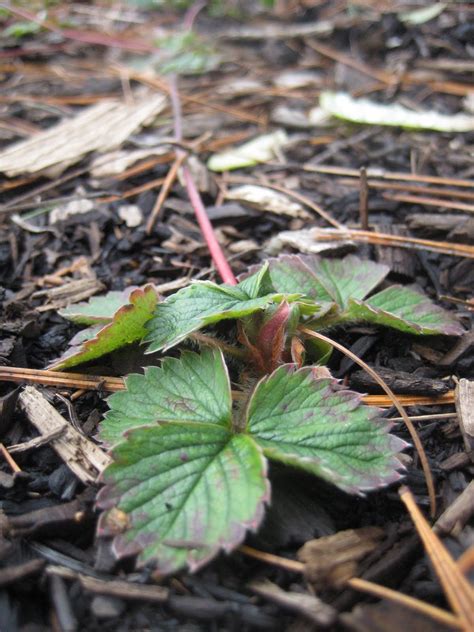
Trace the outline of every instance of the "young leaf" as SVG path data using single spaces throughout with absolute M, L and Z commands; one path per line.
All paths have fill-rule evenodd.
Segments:
M 77 324 L 92 325 L 99 323 L 106 323 L 111 321 L 114 315 L 118 310 L 129 302 L 130 295 L 137 287 L 130 287 L 123 291 L 111 291 L 103 296 L 93 297 L 87 301 L 71 305 L 63 309 L 58 312 L 61 316 Z
M 145 340 L 150 342 L 148 352 L 168 349 L 184 339 L 191 333 L 205 326 L 226 319 L 240 318 L 253 313 L 264 308 L 271 303 L 283 300 L 283 294 L 272 293 L 260 296 L 260 289 L 265 281 L 265 275 L 260 272 L 253 276 L 235 286 L 220 285 L 210 282 L 196 282 L 173 295 L 163 302 L 158 304 L 153 317 L 147 325 L 148 333 Z M 285 298 L 291 300 L 300 295 L 295 295 Z
M 262 448 L 267 457 L 305 470 L 328 480 L 342 489 L 352 493 L 358 493 L 386 485 L 399 479 L 398 469 L 402 467 L 395 454 L 406 446 L 404 442 L 388 434 L 389 424 L 377 419 L 377 409 L 362 405 L 360 394 L 338 388 L 334 379 L 317 378 L 311 367 L 297 369 L 293 363 L 281 366 L 269 376 L 261 380 L 254 391 L 247 410 L 247 430 Z
M 98 358 L 131 343 L 141 340 L 146 333 L 145 324 L 151 317 L 158 300 L 158 295 L 152 285 L 148 285 L 143 288 L 137 288 L 130 295 L 128 303 L 120 308 L 115 314 L 112 321 L 99 330 L 96 335 L 83 343 L 79 348 L 75 347 L 49 367 L 56 370 L 66 369 Z
M 409 288 L 398 286 L 392 286 L 368 298 L 365 302 L 354 300 L 350 300 L 347 316 L 349 320 L 361 320 L 394 328 L 407 333 L 418 334 L 430 334 L 461 335 L 464 330 L 452 315 L 435 304 L 425 296 Z
M 275 289 L 272 284 L 269 272 L 269 267 L 268 262 L 265 262 L 254 274 L 246 275 L 245 278 L 238 283 L 238 287 L 250 298 L 257 298 L 265 296 L 268 294 L 275 293 Z
M 123 433 L 134 428 L 159 422 L 195 422 L 212 423 L 230 427 L 232 402 L 228 372 L 221 351 L 214 349 L 205 349 L 200 355 L 190 352 L 184 352 L 179 360 L 174 358 L 167 358 L 163 360 L 161 367 L 147 367 L 144 375 L 132 374 L 125 379 L 126 390 L 112 395 L 108 401 L 110 409 L 100 427 L 100 437 L 111 446 L 123 439 Z
M 103 477 L 106 485 L 98 496 L 98 507 L 108 510 L 101 517 L 98 529 L 99 535 L 116 535 L 112 547 L 118 557 L 139 553 L 139 564 L 156 561 L 158 570 L 163 574 L 172 573 L 187 565 L 192 571 L 206 563 L 221 549 L 229 551 L 242 541 L 247 529 L 256 529 L 262 520 L 264 503 L 269 499 L 269 488 L 266 476 L 266 463 L 261 451 L 251 437 L 241 434 L 233 435 L 224 427 L 210 423 L 167 423 L 163 425 L 134 430 L 113 452 L 114 463 L 105 470 Z M 123 532 L 117 534 L 115 514 L 123 517 Z

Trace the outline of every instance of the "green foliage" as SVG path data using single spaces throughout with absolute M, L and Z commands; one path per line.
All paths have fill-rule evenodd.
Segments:
M 155 58 L 154 65 L 159 69 L 162 74 L 176 73 L 177 74 L 198 74 L 210 71 L 214 69 L 218 66 L 220 60 L 214 48 L 209 41 L 191 30 L 186 30 L 181 32 L 169 34 L 156 40 L 155 44 L 160 51 Z
M 71 305 L 59 311 L 59 314 L 65 318 L 77 324 L 90 326 L 99 323 L 107 323 L 111 321 L 118 310 L 129 302 L 130 294 L 137 288 L 131 287 L 123 291 L 110 291 L 105 296 L 93 297 L 88 301 Z
M 178 292 L 157 305 L 155 312 L 147 325 L 148 333 L 145 340 L 150 343 L 149 352 L 168 349 L 180 342 L 193 332 L 207 325 L 214 324 L 222 320 L 242 318 L 251 314 L 283 299 L 284 295 L 269 291 L 267 267 L 263 266 L 261 270 L 251 277 L 235 286 L 225 285 L 220 285 L 210 282 L 196 282 Z M 285 296 L 285 300 L 295 300 L 299 295 Z
M 139 563 L 155 561 L 161 573 L 171 573 L 185 566 L 194 570 L 212 558 L 220 549 L 231 550 L 242 541 L 248 528 L 257 528 L 263 514 L 263 503 L 268 499 L 268 484 L 265 477 L 265 461 L 257 445 L 249 436 L 233 434 L 226 428 L 214 423 L 199 423 L 187 424 L 176 422 L 136 430 L 113 451 L 114 463 L 108 467 L 104 475 L 105 486 L 99 495 L 98 506 L 107 510 L 102 516 L 98 529 L 99 535 L 114 535 L 113 516 L 117 510 L 126 515 L 127 527 L 115 537 L 113 547 L 117 557 L 139 552 Z
M 100 427 L 100 437 L 112 450 L 113 461 L 103 474 L 105 485 L 97 499 L 102 512 L 98 534 L 112 536 L 114 551 L 119 557 L 137 553 L 140 564 L 155 563 L 161 573 L 172 573 L 184 567 L 196 570 L 222 550 L 230 551 L 242 541 L 247 531 L 259 528 L 269 496 L 267 458 L 310 473 L 357 495 L 398 481 L 402 467 L 397 455 L 407 444 L 389 433 L 390 425 L 378 417 L 378 410 L 361 404 L 361 395 L 343 389 L 326 369 L 303 365 L 305 361 L 321 363 L 331 355 L 330 344 L 304 339 L 304 328 L 324 329 L 352 322 L 366 322 L 393 328 L 409 334 L 461 334 L 463 329 L 453 317 L 415 290 L 394 285 L 372 294 L 389 273 L 387 267 L 352 256 L 328 261 L 317 257 L 283 256 L 259 266 L 235 286 L 198 281 L 160 302 L 152 285 L 111 294 L 62 310 L 63 316 L 88 327 L 76 335 L 75 344 L 52 368 L 66 368 L 95 359 L 132 342 L 148 342 L 148 351 L 162 351 L 186 340 L 195 331 L 225 321 L 238 320 L 229 340 L 236 339 L 244 349 L 212 340 L 241 361 L 233 364 L 233 377 L 241 380 L 246 399 L 234 408 L 229 375 L 221 350 L 208 346 L 199 354 L 185 350 L 179 358 L 164 358 L 159 366 L 149 366 L 142 375 L 132 374 L 125 379 L 126 389 L 109 397 L 109 411 Z
M 460 335 L 464 330 L 451 314 L 440 308 L 422 294 L 411 289 L 400 286 L 392 286 L 364 300 L 367 295 L 384 280 L 390 270 L 385 266 L 350 255 L 341 260 L 328 260 L 313 256 L 285 255 L 277 259 L 269 259 L 270 280 L 277 291 L 286 292 L 289 288 L 299 287 L 307 299 L 326 305 L 327 311 L 317 315 L 307 326 L 317 329 L 321 329 L 349 322 L 362 321 L 390 327 L 404 332 L 416 334 L 433 334 Z
M 377 410 L 361 405 L 359 395 L 339 388 L 335 380 L 318 378 L 310 367 L 298 369 L 293 365 L 284 365 L 257 384 L 242 420 L 237 413 L 233 418 L 228 374 L 221 352 L 207 349 L 202 354 L 184 353 L 180 360 L 165 359 L 161 368 L 152 367 L 143 375 L 129 376 L 126 391 L 109 398 L 110 411 L 102 425 L 102 435 L 117 444 L 113 451 L 114 462 L 104 472 L 104 486 L 97 503 L 104 510 L 99 527 L 99 535 L 114 535 L 114 549 L 118 557 L 138 553 L 140 563 L 156 562 L 159 572 L 172 573 L 185 566 L 194 570 L 210 559 L 221 549 L 230 550 L 241 542 L 247 529 L 256 530 L 263 516 L 263 504 L 269 500 L 269 483 L 266 477 L 266 457 L 300 468 L 327 479 L 347 491 L 358 493 L 388 484 L 398 479 L 401 465 L 395 454 L 406 445 L 388 433 L 388 424 L 376 418 Z M 116 531 L 116 511 L 121 512 L 120 530 Z
M 42 29 L 41 25 L 35 22 L 31 21 L 16 21 L 4 29 L 2 35 L 5 37 L 12 37 L 18 39 L 29 35 L 33 35 L 37 33 Z
M 157 293 L 152 285 L 147 285 L 143 289 L 139 288 L 132 291 L 129 297 L 129 302 L 119 308 L 115 313 L 111 321 L 103 327 L 99 329 L 86 330 L 86 335 L 81 338 L 77 346 L 73 346 L 49 368 L 61 370 L 94 360 L 132 343 L 142 340 L 146 333 L 145 324 L 150 318 L 158 299 Z

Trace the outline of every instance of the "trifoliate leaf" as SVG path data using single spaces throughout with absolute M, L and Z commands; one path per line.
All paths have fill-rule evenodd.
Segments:
M 421 111 L 413 111 L 399 104 L 382 104 L 359 98 L 355 99 L 348 94 L 343 93 L 323 92 L 320 96 L 320 106 L 327 112 L 333 116 L 357 123 L 376 125 L 394 126 L 413 129 L 423 129 L 444 132 L 466 132 L 474 130 L 474 117 L 462 113 L 454 114 L 442 114 L 438 112 L 429 110 Z
M 276 291 L 289 292 L 298 288 L 306 300 L 315 302 L 323 308 L 306 325 L 311 328 L 320 329 L 358 320 L 396 328 L 407 333 L 460 335 L 464 330 L 450 313 L 437 306 L 426 297 L 408 288 L 393 286 L 376 294 L 368 299 L 362 300 L 383 281 L 389 271 L 387 266 L 349 255 L 343 259 L 325 259 L 315 256 L 284 255 L 269 261 L 270 279 Z M 304 313 L 310 313 L 307 309 Z
M 262 448 L 267 457 L 305 470 L 328 480 L 344 490 L 353 493 L 359 493 L 386 485 L 401 478 L 397 470 L 402 467 L 395 454 L 407 445 L 388 433 L 389 425 L 385 422 L 377 419 L 378 410 L 361 404 L 361 396 L 353 392 L 339 389 L 335 381 L 327 378 L 317 378 L 312 367 L 297 369 L 296 365 L 288 364 L 280 367 L 269 376 L 261 380 L 254 391 L 247 410 L 247 430 Z
M 147 368 L 144 375 L 132 374 L 125 379 L 126 390 L 112 395 L 108 401 L 110 409 L 100 427 L 100 437 L 111 446 L 123 438 L 123 433 L 136 427 L 155 424 L 159 422 L 198 422 L 219 424 L 230 428 L 232 404 L 229 377 L 221 352 L 217 350 L 206 349 L 200 355 L 190 352 L 184 352 L 179 360 L 174 358 L 165 358 L 160 367 L 152 366 Z
M 116 311 L 129 302 L 130 295 L 136 287 L 130 287 L 123 291 L 111 291 L 103 296 L 93 297 L 87 301 L 71 305 L 63 309 L 58 312 L 61 316 L 77 324 L 89 325 L 93 325 L 97 323 L 106 323 L 111 321 Z
M 407 333 L 428 335 L 430 334 L 461 335 L 464 331 L 463 327 L 457 322 L 453 315 L 435 304 L 425 296 L 411 289 L 400 286 L 392 286 L 363 301 L 351 300 L 347 313 L 348 319 L 369 322 L 394 328 Z
M 257 282 L 250 277 L 237 286 L 219 285 L 209 282 L 196 282 L 173 295 L 163 302 L 158 304 L 153 317 L 147 325 L 148 333 L 145 340 L 151 343 L 147 351 L 151 352 L 170 348 L 185 338 L 191 333 L 205 326 L 226 319 L 240 318 L 261 309 L 274 302 L 281 302 L 283 294 L 272 293 L 264 296 L 258 296 L 260 284 L 264 279 L 265 274 L 257 273 Z M 284 297 L 289 300 L 295 297 Z M 253 299 L 252 294 L 257 296 Z
M 145 323 L 150 319 L 158 300 L 158 296 L 152 284 L 142 288 L 135 289 L 130 295 L 128 303 L 120 308 L 115 314 L 111 322 L 100 329 L 93 338 L 89 339 L 78 348 L 74 347 L 61 358 L 49 367 L 56 370 L 68 368 L 93 360 L 134 342 L 140 341 L 146 335 Z
M 103 478 L 106 485 L 98 496 L 98 504 L 105 512 L 101 517 L 98 529 L 99 535 L 114 535 L 113 550 L 118 557 L 139 553 L 139 564 L 155 562 L 159 572 L 166 574 L 187 566 L 194 571 L 215 556 L 220 549 L 231 550 L 243 540 L 247 529 L 255 530 L 262 520 L 264 504 L 269 499 L 269 487 L 266 477 L 266 463 L 260 449 L 251 437 L 243 434 L 232 435 L 227 428 L 211 423 L 167 423 L 160 426 L 132 430 L 125 442 L 118 445 L 113 452 L 114 463 L 105 470 Z

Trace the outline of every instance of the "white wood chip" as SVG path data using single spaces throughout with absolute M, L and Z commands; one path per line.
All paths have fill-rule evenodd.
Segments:
M 462 433 L 466 450 L 469 453 L 474 450 L 474 381 L 470 381 L 466 379 L 461 379 L 455 390 L 455 400 L 456 410 L 458 414 L 460 428 Z
M 116 101 L 104 101 L 83 110 L 73 118 L 64 121 L 30 138 L 17 143 L 0 153 L 0 172 L 10 177 L 41 172 L 56 176 L 69 166 L 81 160 L 84 155 L 94 151 L 107 152 L 117 148 L 134 132 L 152 119 L 164 109 L 167 99 L 162 95 L 140 95 L 133 104 Z
M 41 435 L 50 435 L 56 432 L 62 431 L 60 435 L 49 442 L 52 447 L 76 476 L 84 483 L 94 483 L 99 475 L 111 461 L 110 457 L 97 445 L 81 434 L 59 413 L 34 386 L 26 386 L 19 397 L 19 403 L 30 421 Z

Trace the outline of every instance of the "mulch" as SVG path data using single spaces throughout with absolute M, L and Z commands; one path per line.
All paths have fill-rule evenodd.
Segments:
M 403 21 L 400 15 L 415 3 L 391 1 L 377 3 L 285 2 L 277 15 L 260 14 L 244 21 L 199 14 L 195 30 L 211 40 L 222 58 L 220 66 L 199 75 L 179 77 L 179 92 L 183 107 L 183 147 L 193 155 L 193 171 L 217 234 L 236 276 L 268 257 L 267 243 L 279 233 L 329 225 L 305 204 L 311 219 L 263 212 L 226 198 L 226 192 L 239 180 L 282 187 L 319 206 L 343 227 L 358 229 L 368 220 L 370 231 L 447 243 L 473 245 L 474 132 L 457 134 L 354 124 L 333 120 L 323 126 L 304 123 L 323 89 L 335 89 L 387 103 L 395 100 L 408 107 L 450 114 L 473 107 L 473 7 L 466 3 L 450 4 L 437 17 L 418 25 Z M 369 597 L 334 578 L 334 564 L 318 570 L 317 580 L 278 563 L 280 557 L 291 561 L 306 542 L 356 529 L 373 544 L 362 556 L 353 555 L 353 574 L 447 610 L 450 606 L 395 486 L 358 499 L 304 475 L 273 467 L 270 475 L 276 492 L 262 528 L 245 541 L 249 547 L 278 557 L 257 559 L 240 550 L 218 558 L 199 572 L 160 580 L 151 569 L 135 570 L 132 558 L 118 563 L 106 541 L 95 540 L 97 485 L 81 481 L 48 443 L 17 452 L 7 450 L 38 436 L 16 401 L 22 386 L 2 380 L 0 415 L 0 499 L 0 631 L 80 630 L 334 630 L 377 631 L 453 629 L 393 601 Z M 121 147 L 127 153 L 161 147 L 160 151 L 104 175 L 94 175 L 93 162 L 99 152 L 78 157 L 76 164 L 61 165 L 53 171 L 2 176 L 0 216 L 0 368 L 44 369 L 61 355 L 78 329 L 57 314 L 58 307 L 97 294 L 152 282 L 167 293 L 193 278 L 218 280 L 182 184 L 176 179 L 157 213 L 157 196 L 175 158 L 172 113 L 168 103 L 153 126 L 138 127 Z M 112 12 L 99 3 L 54 7 L 49 20 L 69 21 L 74 28 L 42 31 L 19 39 L 9 35 L 0 54 L 1 88 L 0 149 L 35 135 L 113 97 L 125 103 L 167 93 L 167 78 L 159 74 L 159 58 L 151 43 L 160 29 L 180 29 L 182 15 L 124 5 Z M 338 340 L 379 371 L 397 393 L 433 398 L 431 404 L 409 405 L 431 465 L 437 493 L 437 519 L 464 492 L 468 501 L 454 523 L 444 529 L 443 542 L 455 560 L 472 547 L 472 444 L 462 424 L 463 403 L 436 405 L 437 396 L 453 392 L 460 380 L 473 380 L 474 358 L 471 335 L 423 339 L 363 326 L 351 326 L 338 333 Z M 456 312 L 469 330 L 474 280 L 473 258 L 441 254 L 432 249 L 398 248 L 355 241 L 327 246 L 328 257 L 347 250 L 392 266 L 391 280 L 418 286 L 441 305 Z M 220 176 L 203 169 L 208 156 L 276 128 L 284 128 L 291 141 L 272 161 Z M 106 408 L 106 391 L 36 386 L 68 422 L 93 441 Z M 359 392 L 379 394 L 379 387 L 350 360 L 336 351 L 329 364 L 334 375 Z M 139 350 L 111 356 L 84 371 L 106 376 L 122 376 L 143 366 L 144 358 Z M 428 517 L 430 503 L 418 457 L 409 449 L 405 482 Z M 396 421 L 396 435 L 410 440 L 402 423 Z M 315 595 L 331 610 L 317 610 Z M 314 24 L 314 33 L 301 34 L 301 27 Z M 83 35 L 95 33 L 92 44 Z

